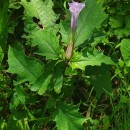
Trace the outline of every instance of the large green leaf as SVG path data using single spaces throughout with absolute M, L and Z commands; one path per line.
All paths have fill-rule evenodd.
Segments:
M 73 58 L 70 63 L 73 69 L 74 67 L 74 69 L 77 68 L 84 70 L 86 66 L 90 65 L 93 66 L 99 66 L 103 63 L 105 64 L 114 65 L 114 63 L 111 59 L 110 57 L 106 56 L 101 52 L 97 52 L 95 49 L 93 52 L 90 52 L 86 50 L 82 51 L 82 53 L 75 52 L 74 56 L 73 57 Z
M 120 46 L 121 53 L 125 62 L 127 66 L 130 66 L 130 40 L 128 39 L 123 39 L 121 42 L 121 48 Z
M 39 49 L 37 49 L 39 50 L 35 53 L 43 56 L 46 56 L 47 59 L 55 59 L 59 58 L 59 56 L 61 49 L 59 43 L 59 38 L 55 35 L 49 30 L 50 31 L 41 30 L 36 33 L 32 42 L 32 45 L 37 45 Z
M 21 4 L 25 7 L 24 8 L 25 11 L 24 16 L 25 21 L 27 17 L 27 19 L 33 19 L 31 18 L 35 17 L 40 20 L 40 22 L 43 26 L 44 28 L 53 27 L 55 25 L 56 19 L 57 18 L 55 13 L 54 12 L 52 8 L 54 4 L 53 4 L 52 0 L 44 0 L 46 1 L 40 0 L 32 0 L 29 2 L 26 1 L 28 0 L 21 0 Z
M 75 46 L 79 46 L 81 44 L 86 40 L 91 37 L 92 34 L 94 29 L 101 24 L 106 17 L 106 16 L 103 11 L 102 4 L 103 3 L 97 3 L 97 1 L 95 0 L 86 0 L 86 5 L 85 7 L 80 14 L 78 21 L 78 25 L 76 33 L 75 42 Z
M 38 78 L 32 86 L 31 89 L 33 91 L 37 91 L 38 89 L 38 94 L 41 95 L 45 93 L 51 80 L 52 76 L 53 75 L 49 72 L 44 72 L 40 78 Z
M 45 65 L 47 66 L 45 66 L 43 74 L 32 84 L 31 89 L 33 91 L 38 91 L 39 96 L 40 95 L 44 94 L 47 90 L 48 89 L 54 90 L 52 89 L 54 89 L 56 93 L 60 93 L 61 91 L 62 86 L 63 82 L 62 66 L 62 63 L 57 63 L 55 66 L 55 62 L 51 62 L 47 64 Z
M 21 0 L 21 4 L 23 5 L 24 9 L 24 14 L 23 19 L 25 20 L 27 19 L 25 18 L 30 19 L 34 17 L 39 18 L 34 6 L 32 2 L 27 2 L 27 0 Z
M 90 76 L 90 79 L 89 79 L 91 83 L 94 87 L 96 91 L 96 94 L 99 98 L 102 93 L 107 93 L 107 94 L 112 96 L 112 92 L 113 92 L 112 88 L 111 79 L 111 75 L 109 71 L 109 67 L 105 65 L 101 65 L 103 66 L 97 66 L 91 67 L 93 66 L 86 67 L 86 74 Z
M 65 103 L 60 103 L 62 104 L 59 104 L 56 108 L 54 115 L 54 121 L 56 122 L 57 130 L 83 130 L 83 126 L 82 126 L 86 119 L 82 117 L 78 111 L 78 106 L 63 104 Z
M 35 9 L 37 13 L 42 24 L 44 28 L 53 27 L 55 25 L 56 19 L 56 15 L 52 9 L 53 5 L 53 4 L 52 0 L 45 0 L 43 3 L 43 0 L 33 0 L 30 2 L 32 2 Z
M 47 30 L 48 28 L 52 30 L 53 31 L 58 32 L 58 27 L 55 23 L 56 19 L 56 15 L 53 11 L 52 6 L 53 8 L 53 4 L 52 0 L 33 0 L 29 2 L 26 0 L 21 0 L 21 4 L 23 5 L 24 9 L 24 13 L 23 17 L 24 23 L 24 31 L 26 32 L 22 37 L 26 39 L 26 44 L 29 44 L 30 45 L 32 40 L 36 32 L 43 29 Z
M 23 5 L 24 9 L 24 13 L 23 17 L 25 28 L 24 26 L 24 31 L 28 33 L 32 33 L 31 34 L 40 29 L 37 24 L 37 22 L 36 24 L 33 20 L 34 17 L 38 19 L 39 18 L 34 6 L 33 7 L 33 3 L 32 2 L 28 2 L 25 0 L 21 0 L 21 4 Z
M 53 64 L 55 63 L 52 62 L 48 63 L 45 67 L 43 74 L 37 79 L 31 87 L 31 90 L 34 91 L 38 91 L 38 94 L 41 95 L 45 93 L 48 88 L 48 86 L 50 83 L 52 78 L 53 70 L 55 68 L 51 67 L 55 65 Z
M 9 47 L 8 56 L 8 63 L 9 65 L 8 72 L 15 74 L 17 74 L 17 80 L 20 84 L 21 83 L 25 81 L 30 81 L 32 83 L 40 76 L 43 70 L 43 64 L 40 63 L 37 59 L 33 58 L 27 57 L 24 53 L 22 46 L 18 44 L 13 45 L 15 46 L 11 46 Z

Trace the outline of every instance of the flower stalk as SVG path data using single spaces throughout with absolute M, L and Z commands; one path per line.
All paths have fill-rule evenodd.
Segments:
M 67 47 L 65 55 L 66 59 L 69 60 L 72 58 L 74 45 L 74 38 L 77 26 L 78 21 L 78 17 L 81 11 L 85 6 L 85 3 L 80 3 L 72 1 L 74 2 L 70 3 L 69 4 L 69 9 L 71 13 L 71 28 L 70 41 Z

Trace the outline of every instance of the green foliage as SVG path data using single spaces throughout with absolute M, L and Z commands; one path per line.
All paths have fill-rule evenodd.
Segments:
M 50 31 L 40 30 L 42 31 L 38 31 L 35 35 L 32 42 L 32 45 L 35 46 L 37 45 L 39 49 L 37 49 L 39 50 L 35 53 L 43 56 L 46 56 L 46 59 L 55 59 L 59 58 L 59 55 L 61 51 L 61 47 L 59 45 L 59 38 L 55 35 L 49 30 Z
M 58 104 L 57 108 L 54 114 L 55 117 L 54 120 L 55 121 L 57 125 L 55 126 L 57 126 L 57 130 L 63 130 L 61 129 L 68 130 L 73 130 L 71 129 L 76 130 L 83 130 L 82 124 L 84 123 L 86 119 L 81 116 L 78 112 L 78 106 L 68 105 L 61 103 L 62 104 Z
M 46 65 L 48 66 L 46 66 L 44 71 L 42 75 L 37 79 L 31 87 L 31 90 L 34 91 L 38 91 L 38 94 L 43 95 L 41 94 L 45 93 L 45 91 L 46 91 L 49 84 L 51 80 L 52 76 L 52 72 L 53 68 L 49 65 L 52 65 L 52 63 L 48 64 Z M 52 68 L 49 68 L 50 67 Z
M 6 52 L 6 45 L 7 39 L 8 25 L 8 12 L 9 0 L 3 1 L 5 0 L 1 0 L 0 3 L 0 45 L 4 53 Z
M 105 92 L 109 95 L 112 96 L 112 89 L 111 85 L 112 87 L 111 80 L 111 76 L 109 71 L 109 67 L 107 67 L 104 65 L 100 66 L 102 67 L 87 67 L 86 70 L 86 74 L 90 76 L 90 79 L 89 79 L 91 83 L 94 87 L 96 91 L 98 97 L 100 97 L 103 92 Z
M 123 58 L 127 66 L 130 66 L 130 40 L 128 39 L 123 39 L 120 44 L 121 44 L 121 47 L 120 47 Z
M 75 41 L 75 45 L 78 46 L 87 40 L 91 37 L 93 32 L 95 28 L 101 24 L 106 17 L 105 13 L 103 11 L 102 4 L 100 3 L 98 3 L 94 0 L 86 0 L 86 6 L 81 13 L 79 17 L 78 25 L 77 30 Z
M 32 0 L 32 3 L 38 15 L 41 22 L 45 29 L 49 27 L 51 27 L 55 26 L 56 19 L 56 15 L 52 9 L 53 5 L 53 4 L 52 0 L 47 0 L 43 2 L 42 0 Z
M 82 51 L 82 53 L 78 53 L 74 54 L 71 64 L 71 65 L 73 69 L 78 68 L 82 69 L 82 70 L 86 69 L 84 68 L 89 65 L 94 66 L 99 66 L 103 63 L 107 64 L 114 65 L 114 63 L 110 58 L 110 57 L 105 56 L 103 53 L 97 52 L 95 49 L 92 53 L 90 50 L 90 52 L 85 49 L 85 50 Z
M 4 54 L 1 48 L 0 49 L 0 64 L 2 62 Z
M 8 59 L 9 67 L 8 72 L 15 74 L 17 74 L 18 75 L 17 80 L 20 83 L 27 81 L 30 81 L 32 84 L 41 74 L 43 69 L 43 65 L 35 58 L 27 57 L 24 53 L 23 49 L 20 44 L 16 44 L 11 47 L 9 47 L 8 55 Z M 33 63 L 33 67 L 32 65 Z
M 66 48 L 70 40 L 70 32 L 71 14 L 68 8 L 68 2 L 72 2 L 69 0 L 59 0 L 61 1 L 51 0 L 1 0 L 0 3 L 0 94 L 0 130 L 86 130 L 105 130 L 112 129 L 110 130 L 121 129 L 126 130 L 130 129 L 130 79 L 130 7 L 130 0 L 85 0 L 86 7 L 81 12 L 79 16 L 77 29 L 75 35 L 75 39 L 72 58 L 68 60 L 65 59 Z

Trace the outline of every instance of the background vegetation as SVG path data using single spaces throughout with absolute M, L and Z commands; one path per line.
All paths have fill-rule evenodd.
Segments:
M 64 56 L 67 45 L 69 41 L 70 27 L 70 13 L 68 9 L 68 0 L 0 0 L 0 130 L 81 130 L 130 130 L 130 47 L 130 0 L 85 0 L 86 6 L 81 13 L 79 17 L 78 26 L 75 38 L 75 45 L 73 57 L 70 61 L 66 61 Z

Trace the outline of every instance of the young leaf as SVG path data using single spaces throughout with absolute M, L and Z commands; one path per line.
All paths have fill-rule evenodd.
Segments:
M 95 28 L 101 24 L 106 17 L 105 13 L 103 12 L 102 3 L 97 3 L 96 0 L 86 0 L 86 5 L 84 9 L 82 10 L 78 20 L 78 25 L 76 33 L 75 44 L 76 47 L 83 43 L 86 40 L 91 37 L 92 33 Z
M 121 48 L 120 46 L 121 53 L 125 62 L 127 66 L 130 66 L 130 40 L 128 39 L 123 39 L 121 42 Z
M 37 45 L 39 49 L 37 49 L 39 50 L 35 53 L 42 56 L 46 56 L 46 59 L 58 59 L 59 57 L 59 56 L 61 49 L 59 44 L 59 40 L 57 36 L 53 34 L 49 29 L 49 31 L 41 30 L 39 31 L 35 34 L 33 41 L 32 42 L 32 43 L 34 46 Z
M 33 58 L 31 58 L 25 55 L 22 47 L 20 44 L 16 44 L 14 45 L 9 47 L 8 56 L 8 61 L 9 67 L 7 71 L 14 74 L 17 74 L 17 79 L 19 83 L 25 82 L 26 81 L 30 81 L 32 83 L 40 76 L 43 70 L 43 66 L 37 59 Z
M 85 50 L 81 53 L 77 53 L 77 51 L 74 55 L 72 60 L 70 64 L 71 64 L 72 68 L 75 68 L 73 69 L 78 68 L 84 70 L 86 66 L 90 65 L 93 66 L 99 66 L 103 63 L 105 64 L 114 65 L 114 62 L 109 58 L 111 57 L 105 56 L 101 51 L 101 53 L 96 51 L 96 49 L 94 52 L 90 52 L 86 50 Z
M 78 111 L 78 106 L 70 105 L 64 104 L 66 103 L 62 103 L 58 105 L 55 111 L 54 116 L 54 121 L 56 122 L 57 130 L 64 130 L 62 129 L 67 130 L 83 130 L 83 126 L 82 126 L 86 119 L 82 117 Z

